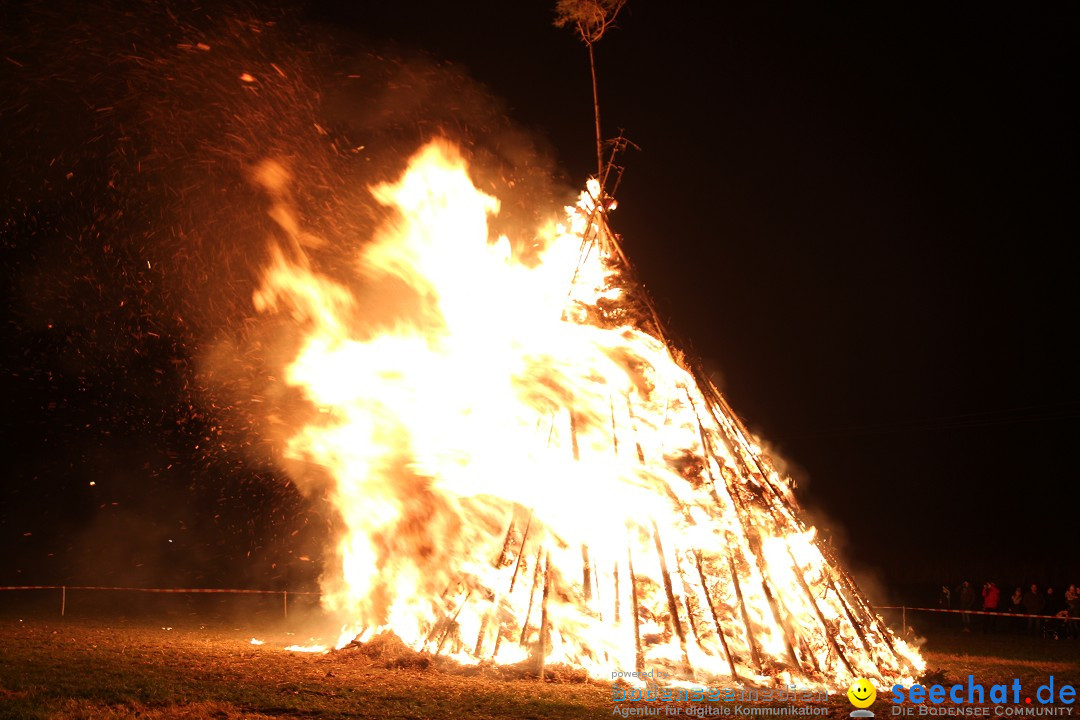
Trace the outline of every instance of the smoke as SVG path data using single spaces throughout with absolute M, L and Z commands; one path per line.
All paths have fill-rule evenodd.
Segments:
M 559 206 L 568 193 L 553 184 L 550 157 L 531 137 L 514 127 L 501 103 L 459 69 L 424 58 L 389 55 L 383 48 L 301 23 L 289 8 L 146 2 L 25 3 L 3 9 L 0 63 L 4 222 L 5 347 L 3 366 L 18 379 L 11 395 L 30 409 L 27 434 L 35 437 L 13 470 L 28 489 L 46 475 L 62 495 L 71 481 L 60 466 L 81 466 L 89 449 L 121 436 L 132 454 L 149 457 L 126 476 L 96 486 L 112 493 L 73 504 L 76 521 L 52 521 L 57 546 L 106 547 L 134 559 L 138 538 L 168 536 L 167 529 L 200 527 L 202 540 L 187 540 L 187 564 L 231 563 L 284 582 L 302 557 L 315 556 L 333 530 L 332 512 L 317 497 L 298 509 L 293 481 L 317 490 L 319 473 L 299 467 L 282 474 L 281 441 L 310 410 L 282 383 L 281 370 L 298 340 L 287 319 L 257 315 L 252 304 L 271 246 L 291 243 L 274 208 L 286 207 L 305 234 L 298 248 L 315 268 L 358 291 L 351 262 L 386 212 L 371 200 L 368 187 L 399 175 L 410 153 L 434 135 L 450 137 L 467 152 L 477 186 L 503 200 L 492 233 L 508 233 L 524 249 L 532 246 L 519 229 L 539 226 L 538 212 Z M 133 499 L 146 484 L 187 511 L 144 510 Z M 279 519 L 238 534 L 255 512 Z M 46 441 L 66 446 L 63 462 L 52 463 Z M 275 168 L 281 183 L 271 187 L 259 169 Z M 177 557 L 157 555 L 143 564 L 179 563 Z M 254 549 L 263 559 L 254 566 L 246 553 Z

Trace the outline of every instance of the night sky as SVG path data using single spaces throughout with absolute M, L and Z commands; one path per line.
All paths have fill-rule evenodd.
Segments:
M 613 225 L 673 335 L 708 367 L 735 409 L 789 464 L 802 500 L 859 568 L 874 568 L 885 584 L 990 579 L 1062 582 L 1078 580 L 1075 435 L 1080 429 L 1080 387 L 1076 358 L 1076 225 L 1075 4 L 808 7 L 805 3 L 679 6 L 630 0 L 617 25 L 596 47 L 604 134 L 625 133 L 641 150 L 627 152 Z M 2 113 L 4 167 L 0 247 L 4 286 L 0 384 L 6 408 L 1 426 L 8 460 L 0 488 L 0 582 L 245 583 L 257 587 L 311 583 L 326 511 L 303 501 L 279 468 L 235 447 L 204 393 L 192 391 L 194 322 L 170 305 L 168 282 L 135 265 L 144 254 L 119 248 L 111 291 L 53 292 L 85 274 L 101 273 L 103 236 L 62 231 L 97 216 L 84 202 L 47 190 L 50 158 L 84 156 L 78 171 L 107 196 L 110 164 L 94 149 L 101 118 L 82 108 L 72 83 L 26 85 L 38 57 L 19 33 L 43 21 L 34 4 L 5 12 Z M 458 68 L 501 100 L 498 119 L 524 129 L 565 188 L 579 186 L 595 165 L 586 50 L 569 31 L 553 27 L 553 3 L 390 3 L 313 3 L 262 13 L 304 27 L 304 42 L 333 38 L 337 47 Z M 19 96 L 62 116 L 79 144 L 54 150 L 62 134 L 23 120 Z M 94 314 L 86 307 L 124 300 L 137 310 Z M 220 438 L 219 450 L 207 453 L 205 438 Z

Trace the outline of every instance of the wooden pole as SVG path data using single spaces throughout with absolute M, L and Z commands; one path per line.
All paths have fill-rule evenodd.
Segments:
M 584 598 L 586 602 L 591 601 L 593 596 L 592 587 L 592 576 L 590 559 L 587 545 L 582 544 L 581 551 L 583 566 L 583 580 Z
M 673 585 L 666 560 L 658 527 L 654 519 L 652 525 L 655 546 L 658 556 L 669 609 L 674 627 L 679 640 L 686 672 L 693 678 L 693 669 L 689 660 L 685 632 L 679 617 L 678 605 L 674 595 Z
M 524 554 L 525 545 L 529 535 L 533 515 L 533 511 L 530 510 L 526 526 L 524 530 L 521 543 L 507 594 L 512 594 L 514 589 L 521 565 Z M 502 636 L 502 626 L 500 621 L 500 627 L 496 637 L 494 648 L 492 655 L 492 660 L 494 661 L 500 648 Z
M 785 493 L 772 486 L 771 473 L 761 460 L 749 447 L 749 432 L 724 397 L 704 372 L 699 362 L 690 360 L 683 363 L 700 386 L 710 413 L 726 443 L 729 439 L 725 436 L 730 432 L 740 448 L 729 447 L 733 458 L 741 465 L 748 476 L 752 474 L 743 453 L 747 455 L 761 476 L 763 485 L 781 504 L 788 513 L 795 517 L 794 509 Z M 607 227 L 606 215 L 601 212 L 596 219 L 598 240 L 607 244 L 621 262 L 626 278 L 636 284 L 642 301 L 648 310 L 658 338 L 668 346 L 666 329 L 651 298 L 638 281 L 631 265 L 621 246 L 620 238 Z M 854 600 L 855 609 L 862 615 L 862 621 L 870 625 L 878 624 L 879 620 L 868 602 L 860 593 L 852 580 L 819 538 L 815 538 L 814 543 L 828 563 L 838 573 L 841 583 Z M 910 661 L 899 653 L 888 630 L 881 633 L 883 640 L 900 666 L 912 669 Z M 842 601 L 845 611 L 863 642 L 868 644 L 860 622 L 856 621 L 847 602 Z M 743 606 L 743 613 L 752 652 L 754 650 L 753 635 Z M 715 402 L 727 422 L 721 423 L 710 403 L 709 397 Z M 774 617 L 777 618 L 777 608 L 766 586 L 766 591 Z M 790 656 L 795 656 L 786 632 L 785 640 Z M 733 558 L 729 555 L 734 580 L 737 584 Z M 729 494 L 737 492 L 728 487 Z M 785 625 L 777 621 L 784 630 Z
M 736 594 L 747 636 L 748 644 L 755 669 L 760 672 L 762 667 L 753 632 L 731 550 L 734 545 L 730 533 L 727 534 L 727 542 L 728 550 L 727 554 L 732 581 Z M 716 490 L 717 484 L 712 468 L 712 459 L 713 455 L 708 437 L 689 392 L 687 392 L 687 397 L 698 421 L 700 437 L 702 442 L 703 452 L 707 460 L 706 469 L 715 499 L 720 504 L 719 497 Z M 738 515 L 739 511 L 732 498 L 732 508 Z M 739 525 L 743 524 L 741 516 Z
M 701 556 L 699 551 L 695 551 L 695 556 L 696 566 L 701 583 L 707 606 L 714 623 L 715 628 L 723 651 L 728 662 L 732 680 L 738 681 L 739 678 L 734 661 L 727 643 L 726 638 L 707 585 L 706 579 L 702 565 Z
M 497 600 L 497 596 L 492 596 L 492 600 L 496 605 L 483 614 L 474 650 L 474 655 L 479 658 L 482 651 L 483 643 L 491 613 L 497 611 Z M 513 512 L 510 519 L 502 548 L 498 556 L 492 563 L 494 568 L 500 569 L 505 560 L 510 546 L 515 525 Z
M 287 590 L 283 592 L 283 610 L 284 618 L 288 618 L 288 605 Z
M 635 656 L 635 670 L 639 672 L 643 672 L 643 650 L 641 642 L 640 628 L 639 603 L 637 595 L 637 587 L 636 576 L 633 565 L 631 548 L 628 542 L 627 548 L 629 577 L 631 589 L 631 609 L 633 617 L 634 634 L 636 655 Z
M 453 617 L 446 624 L 445 630 L 436 649 L 435 655 L 438 656 L 441 652 L 445 643 L 456 624 L 458 616 L 471 597 L 473 591 L 471 589 L 466 595 L 464 599 L 459 606 Z
M 606 217 L 602 215 L 598 219 L 599 228 L 596 234 L 605 238 L 621 262 L 627 279 L 636 284 L 641 298 L 649 313 L 659 339 L 669 347 L 666 329 L 650 296 L 636 279 L 633 268 L 623 250 L 619 238 L 607 226 Z M 689 361 L 686 365 L 706 396 L 706 400 L 711 396 L 734 425 L 733 429 L 744 439 L 750 437 L 748 432 L 723 395 L 709 379 L 698 362 Z M 844 569 L 837 564 L 835 556 L 826 551 L 823 543 L 816 538 L 815 543 L 826 559 L 838 572 L 843 583 L 851 593 L 864 620 L 872 624 L 877 622 L 874 612 L 867 601 L 862 596 Z M 913 670 L 911 662 L 897 651 L 889 632 L 881 633 L 884 641 L 900 666 Z M 770 487 L 790 513 L 794 512 L 785 496 Z M 772 486 L 763 468 L 759 468 L 767 486 Z M 723 433 L 723 426 L 709 407 L 710 412 Z M 742 462 L 741 454 L 732 450 L 733 457 Z M 753 453 L 749 453 L 755 464 L 761 465 Z
M 816 545 L 835 570 L 843 585 L 854 599 L 866 622 L 872 625 L 877 622 L 876 614 L 869 602 L 859 592 L 853 580 L 844 568 L 840 565 L 832 554 L 827 544 L 820 542 Z M 905 668 L 911 672 L 915 672 L 915 668 L 912 662 L 898 652 L 892 640 L 891 633 L 886 629 L 881 636 L 897 662 L 899 667 Z
M 815 537 L 814 544 L 830 566 L 834 568 L 849 591 L 856 600 L 865 620 L 871 623 L 875 622 L 874 614 L 845 570 L 839 564 L 837 559 L 820 539 Z M 694 375 L 699 377 L 699 384 L 713 396 L 725 417 L 729 418 L 744 444 L 749 436 L 748 432 L 718 389 L 699 371 L 695 370 Z M 790 516 L 795 517 L 794 509 L 785 495 L 774 487 L 770 479 L 771 475 L 752 452 L 748 452 L 762 478 L 764 488 L 768 489 Z M 881 633 L 884 641 L 900 666 L 915 670 L 910 662 L 897 651 L 888 631 Z M 709 407 L 709 412 L 715 422 L 723 429 L 713 409 Z M 741 455 L 729 447 L 737 461 L 743 463 Z M 750 469 L 744 465 L 745 471 Z
M 604 179 L 603 168 L 603 160 L 602 156 L 603 148 L 601 129 L 596 70 L 594 50 L 592 41 L 586 41 L 588 52 L 592 85 L 596 141 L 597 158 L 598 166 L 597 181 L 602 183 Z M 596 200 L 602 203 L 603 189 L 601 186 L 601 197 Z
M 483 640 L 487 631 L 488 617 L 486 613 L 481 621 L 473 654 L 479 658 L 483 647 Z
M 548 622 L 548 602 L 551 582 L 550 561 L 550 554 L 545 552 L 544 561 L 544 584 L 541 607 L 541 622 L 539 636 L 538 663 L 539 663 L 538 680 L 543 683 L 545 679 L 545 666 L 546 656 L 549 649 L 548 636 L 549 631 Z
M 61 617 L 64 618 L 66 611 L 66 586 L 62 586 L 61 591 L 62 589 L 61 598 Z
M 760 672 L 762 668 L 760 656 L 757 647 L 746 605 L 742 592 L 740 583 L 738 579 L 737 570 L 732 556 L 729 551 L 728 555 L 729 567 L 734 588 L 744 624 L 747 634 L 747 639 L 752 661 L 756 670 Z M 728 540 L 728 544 L 731 545 L 731 539 L 729 534 Z
M 793 668 L 802 671 L 802 666 L 795 652 L 793 643 L 794 633 L 790 625 L 786 622 L 770 586 L 770 582 L 767 570 L 767 564 L 760 546 L 760 539 L 753 528 L 744 527 L 747 543 L 757 559 L 761 578 L 761 587 L 766 599 L 775 623 L 782 633 L 787 654 Z M 736 512 L 744 513 L 746 509 L 740 507 Z
M 705 647 L 695 611 L 701 612 L 700 599 L 691 590 L 691 583 L 687 576 L 683 566 L 683 559 L 676 549 L 675 555 L 677 573 L 680 579 L 683 590 L 683 599 L 687 616 L 694 642 L 704 651 Z
M 530 597 L 525 618 L 519 640 L 519 644 L 524 646 L 529 625 L 529 621 L 534 600 L 539 581 L 542 552 L 542 548 L 538 548 L 534 570 L 534 579 L 530 593 Z
M 620 587 L 618 563 L 616 562 L 613 569 L 614 593 L 614 620 L 617 625 L 620 621 Z
M 808 584 L 805 579 L 789 546 L 785 545 L 787 552 L 792 564 L 792 569 L 797 581 L 814 610 L 828 643 L 836 653 L 849 673 L 854 677 L 858 675 L 853 669 L 846 655 L 828 626 L 824 616 Z
M 739 494 L 739 488 L 730 486 L 725 480 L 725 490 L 731 500 L 748 545 L 756 558 L 761 576 L 761 586 L 775 623 L 782 633 L 788 657 L 793 668 L 802 671 L 802 666 L 795 652 L 793 642 L 794 632 L 781 613 L 778 603 L 769 585 L 767 570 L 768 565 L 760 545 L 760 538 L 756 529 L 747 522 L 747 510 Z M 688 389 L 684 387 L 685 394 L 698 421 L 700 435 L 703 443 L 703 450 L 708 458 L 713 456 L 703 422 L 691 395 Z M 716 492 L 716 482 L 709 465 L 709 473 L 714 493 Z M 713 420 L 719 425 L 719 421 L 714 416 Z
M 785 544 L 785 550 L 791 564 L 793 575 L 814 611 L 821 626 L 822 631 L 829 645 L 836 653 L 849 673 L 853 676 L 857 675 L 828 625 L 813 593 L 807 582 L 789 545 Z M 776 507 L 766 500 L 765 504 L 770 515 L 777 526 L 783 529 L 791 529 L 785 527 L 784 517 L 778 514 Z M 775 497 L 782 501 L 782 497 L 771 487 L 771 483 L 766 482 Z M 820 670 L 816 657 L 811 651 L 810 656 L 817 670 Z
M 609 409 L 611 421 L 611 432 L 614 458 L 616 463 L 618 463 L 619 455 L 619 444 L 616 421 L 614 410 L 614 397 L 609 394 Z M 620 621 L 620 580 L 619 575 L 618 562 L 616 561 L 613 568 L 614 598 L 614 621 L 617 625 Z
M 873 651 L 860 622 L 855 619 L 849 604 L 836 585 L 831 575 L 827 575 L 827 582 L 828 588 L 832 590 L 837 597 L 839 603 L 844 611 L 845 615 L 855 630 L 862 643 L 863 647 L 869 653 Z
M 792 567 L 792 571 L 800 587 L 814 610 L 826 639 L 831 647 L 835 651 L 849 673 L 853 676 L 859 675 L 853 669 L 846 655 L 828 626 L 823 614 L 812 591 L 807 582 L 789 545 L 785 542 L 785 548 Z M 768 509 L 775 522 L 780 525 L 782 520 L 776 516 L 775 508 L 769 504 Z M 811 652 L 811 657 L 816 667 L 817 663 L 816 657 Z

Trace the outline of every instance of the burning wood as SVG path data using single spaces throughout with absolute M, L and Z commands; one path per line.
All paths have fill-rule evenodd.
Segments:
M 857 676 L 906 683 L 923 667 L 917 652 L 892 635 L 801 515 L 790 488 L 711 382 L 672 349 L 647 297 L 634 285 L 630 267 L 607 223 L 607 201 L 595 180 L 561 223 L 522 238 L 489 240 L 488 217 L 498 212 L 498 201 L 476 189 L 456 148 L 435 141 L 417 153 L 400 181 L 371 189 L 392 217 L 362 250 L 357 265 L 375 298 L 392 295 L 404 312 L 373 314 L 346 286 L 318 273 L 303 255 L 300 223 L 276 209 L 288 250 L 275 252 L 255 304 L 263 311 L 289 313 L 306 330 L 303 343 L 286 376 L 322 413 L 292 437 L 289 455 L 325 467 L 333 479 L 331 495 L 347 529 L 337 549 L 339 564 L 323 581 L 327 606 L 351 620 L 338 644 L 395 634 L 411 649 L 468 663 L 530 663 L 542 677 L 546 666 L 563 663 L 606 678 L 613 670 L 661 671 L 685 679 L 846 686 Z M 511 247 L 540 246 L 536 261 L 518 259 Z

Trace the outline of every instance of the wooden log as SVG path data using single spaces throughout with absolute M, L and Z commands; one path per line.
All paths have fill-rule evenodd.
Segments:
M 875 611 L 859 590 L 854 581 L 835 555 L 830 546 L 819 537 L 814 537 L 814 544 L 821 554 L 828 568 L 836 573 L 848 594 L 855 599 L 862 617 L 861 621 L 854 617 L 846 597 L 836 585 L 830 575 L 827 582 L 837 595 L 845 612 L 868 652 L 875 652 L 865 634 L 863 624 L 875 625 L 881 623 Z M 910 660 L 899 653 L 894 644 L 890 633 L 887 629 L 880 633 L 884 643 L 896 662 L 898 667 L 912 673 L 916 673 L 916 668 Z M 793 510 L 782 495 L 772 487 L 769 481 L 768 485 L 788 511 L 794 522 L 802 528 Z
M 525 645 L 530 618 L 535 596 L 539 581 L 541 566 L 540 562 L 543 550 L 542 548 L 538 548 L 534 570 L 534 577 L 527 610 L 520 636 L 519 644 L 523 646 Z
M 534 511 L 530 510 L 526 525 L 523 534 L 514 569 L 507 594 L 512 595 L 520 569 L 531 527 L 531 523 Z M 500 648 L 503 633 L 502 630 L 502 624 L 500 621 L 500 628 L 497 634 L 492 656 L 494 662 Z
M 676 548 L 675 552 L 676 564 L 676 570 L 681 582 L 684 604 L 693 639 L 699 649 L 706 654 L 711 654 L 704 641 L 705 630 L 699 626 L 697 615 L 702 614 L 700 598 L 692 590 L 693 585 L 692 580 L 688 578 L 684 568 L 683 555 Z
M 850 596 L 854 598 L 859 605 L 866 620 L 870 625 L 881 624 L 882 622 L 870 603 L 860 593 L 853 580 L 839 564 L 832 563 L 838 574 L 848 589 Z M 881 635 L 888 648 L 897 662 L 899 667 L 904 668 L 911 673 L 916 673 L 917 670 L 912 662 L 906 657 L 900 654 L 892 640 L 891 634 L 886 628 Z
M 623 250 L 618 235 L 611 230 L 607 223 L 606 213 L 600 211 L 596 221 L 596 234 L 599 242 L 607 244 L 615 253 L 622 265 L 622 275 L 640 289 L 639 296 L 648 310 L 654 326 L 654 332 L 665 346 L 670 347 L 667 337 L 667 332 L 664 325 L 660 320 L 659 314 L 651 298 L 644 289 L 644 285 L 639 281 L 633 268 Z
M 583 584 L 584 598 L 587 602 L 592 599 L 592 575 L 589 560 L 588 547 L 582 543 L 581 550 L 583 565 Z M 577 431 L 577 415 L 572 404 L 571 404 L 568 410 L 569 414 L 571 439 L 572 445 L 572 456 L 575 461 L 580 461 L 580 449 Z
M 761 661 L 751 623 L 742 592 L 734 560 L 731 553 L 731 548 L 738 546 L 733 542 L 729 532 L 727 536 L 727 555 L 732 581 L 746 633 L 747 644 L 750 651 L 752 663 L 756 671 L 760 673 L 762 669 Z M 722 505 L 716 491 L 717 485 L 716 479 L 712 469 L 713 456 L 708 438 L 692 399 L 687 391 L 687 396 L 695 415 L 698 419 L 699 432 L 702 443 L 703 454 L 706 459 L 706 473 L 709 478 L 712 494 L 718 505 Z M 734 678 L 736 674 L 735 668 L 725 641 L 724 642 L 725 653 L 727 651 L 732 673 Z M 712 608 L 707 588 L 704 584 L 705 580 L 702 575 L 703 588 Z M 701 573 L 700 555 L 698 561 L 698 568 Z M 732 510 L 736 509 L 733 503 Z
M 793 667 L 801 670 L 802 666 L 794 649 L 793 639 L 795 635 L 793 630 L 780 611 L 779 604 L 772 591 L 767 568 L 767 564 L 760 546 L 760 539 L 756 533 L 756 529 L 748 527 L 744 530 L 747 534 L 747 542 L 758 561 L 758 567 L 761 578 L 761 587 L 766 599 L 775 623 L 782 631 L 786 651 Z M 739 512 L 745 512 L 745 508 Z
M 730 553 L 727 555 L 733 585 L 747 634 L 748 645 L 750 650 L 752 662 L 756 671 L 760 673 L 762 670 L 761 658 L 757 648 L 757 643 L 753 631 L 752 626 L 746 606 L 746 602 L 742 592 L 741 585 L 733 558 Z M 728 539 L 729 544 L 732 542 L 730 536 Z
M 791 517 L 795 518 L 793 510 L 782 493 L 773 486 L 769 473 L 763 469 L 761 475 L 763 489 L 768 490 L 771 497 L 766 496 L 766 505 L 778 524 L 783 525 L 776 516 L 776 509 L 768 500 L 775 500 L 788 510 Z M 861 604 L 865 601 L 836 558 L 826 553 L 820 539 L 815 537 L 813 542 L 830 568 L 834 569 L 838 574 L 848 582 L 850 592 Z M 897 651 L 889 632 L 880 633 L 886 646 L 901 667 L 906 667 L 913 672 L 915 667 Z M 835 641 L 833 634 L 828 628 L 822 627 L 831 646 L 851 674 L 856 675 L 846 655 Z M 866 648 L 870 651 L 870 646 L 860 623 L 853 617 L 847 604 L 842 601 L 845 612 Z M 795 571 L 820 620 L 824 625 L 824 620 L 811 591 L 805 585 L 804 579 L 799 571 Z M 873 613 L 867 613 L 864 606 L 865 621 L 874 622 Z M 797 521 L 794 528 L 788 528 L 793 532 L 806 530 Z
M 616 562 L 613 569 L 614 593 L 614 620 L 617 625 L 620 621 L 620 606 L 621 602 L 620 591 L 620 580 L 618 563 Z
M 840 592 L 836 586 L 832 577 L 827 574 L 827 587 L 836 595 L 837 600 L 844 612 L 846 617 L 856 632 L 864 649 L 872 660 L 877 654 L 877 650 L 870 643 L 861 624 L 856 620 L 846 599 Z M 876 676 L 881 683 L 885 684 L 886 680 L 879 667 Z
M 724 488 L 731 500 L 748 546 L 756 559 L 761 577 L 761 587 L 775 624 L 781 630 L 787 654 L 793 668 L 802 671 L 803 667 L 795 651 L 793 642 L 794 632 L 781 613 L 778 602 L 773 594 L 769 584 L 768 565 L 760 545 L 760 539 L 757 529 L 748 523 L 748 512 L 744 504 L 738 487 L 733 487 L 725 479 Z M 684 391 L 698 422 L 700 436 L 702 440 L 705 457 L 714 457 L 701 416 L 688 389 L 684 386 Z M 709 464 L 709 477 L 715 490 L 717 486 Z M 730 452 L 735 455 L 734 448 L 729 447 Z M 714 416 L 713 420 L 719 425 L 719 421 Z M 722 439 L 726 440 L 721 432 Z
M 829 627 L 813 593 L 807 582 L 789 545 L 785 542 L 785 549 L 791 564 L 793 574 L 815 613 L 821 626 L 822 632 L 825 636 L 830 646 L 838 656 L 847 670 L 853 677 L 857 677 L 845 653 L 837 641 L 833 633 Z M 810 652 L 812 658 L 817 667 L 817 658 Z M 772 514 L 775 510 L 770 506 L 769 510 Z M 774 521 L 779 523 L 774 513 Z
M 486 612 L 481 620 L 481 624 L 477 636 L 477 638 L 473 654 L 476 657 L 480 657 L 483 646 L 483 640 L 487 630 L 488 620 L 488 615 Z
M 521 544 L 515 564 L 515 568 L 512 574 L 510 585 L 508 590 L 508 594 L 513 592 L 518 575 L 524 553 L 526 543 L 528 539 L 534 512 L 530 510 L 525 528 L 523 534 Z
M 513 514 L 510 519 L 502 548 L 498 556 L 493 562 L 493 566 L 497 569 L 501 567 L 507 556 L 508 550 L 510 545 L 515 524 Z M 494 609 L 490 609 L 482 616 L 473 655 L 479 658 L 481 654 L 483 645 L 483 640 L 486 634 L 489 619 Z M 497 602 L 497 598 L 492 598 L 493 602 Z
M 745 603 L 734 560 L 729 551 L 728 558 L 733 583 L 747 632 L 748 642 L 755 667 L 761 673 L 762 666 Z M 703 453 L 707 460 L 706 469 L 714 498 L 722 506 L 717 492 L 718 484 L 712 469 L 712 460 L 715 456 L 696 405 L 687 389 L 686 396 L 698 421 L 700 439 L 702 443 Z M 725 480 L 724 486 L 737 517 L 750 546 L 744 511 L 734 493 L 738 491 L 730 488 Z M 794 652 L 774 605 L 770 605 L 774 618 L 784 635 L 790 658 L 795 659 Z M 738 547 L 728 534 L 728 548 Z M 763 579 L 763 584 L 767 597 L 771 596 L 766 583 Z M 759 567 L 764 565 L 763 559 L 759 557 Z M 795 668 L 801 667 L 796 659 Z M 754 551 L 752 544 L 750 549 Z
M 605 243 L 613 251 L 620 262 L 623 275 L 628 281 L 637 285 L 641 299 L 648 311 L 656 335 L 664 345 L 669 347 L 668 334 L 656 308 L 649 295 L 637 279 L 632 266 L 622 248 L 618 236 L 609 229 L 605 213 L 600 213 L 596 219 L 596 227 L 594 231 L 599 243 Z M 689 361 L 682 364 L 696 381 L 707 401 L 711 397 L 731 421 L 749 455 L 770 486 L 769 473 L 760 467 L 760 460 L 748 447 L 750 434 L 723 395 L 711 381 L 699 362 Z M 861 623 L 853 618 L 845 600 L 845 610 L 866 643 L 865 635 L 862 631 L 862 622 L 871 625 L 879 624 L 880 620 L 869 603 L 861 594 L 847 573 L 825 549 L 819 538 L 814 540 L 829 563 L 838 572 L 842 583 L 854 599 L 858 610 L 863 617 Z M 914 672 L 914 667 L 909 660 L 898 652 L 887 629 L 880 634 L 899 665 Z M 774 490 L 776 495 L 792 513 L 785 494 Z M 743 463 L 742 454 L 732 451 L 737 462 Z M 723 435 L 724 425 L 714 418 Z M 734 576 L 734 560 L 729 557 Z M 641 458 L 641 449 L 638 443 L 638 453 Z
M 549 642 L 548 604 L 551 582 L 550 553 L 545 553 L 544 562 L 544 583 L 541 610 L 541 622 L 539 636 L 538 663 L 539 667 L 538 674 L 538 680 L 543 683 L 545 679 L 545 669 L 546 655 L 550 649 Z
M 613 452 L 616 463 L 618 462 L 618 455 L 619 443 L 616 420 L 614 409 L 614 397 L 609 394 L 609 409 L 611 421 L 611 432 Z M 618 563 L 616 562 L 613 569 L 614 599 L 614 621 L 617 625 L 620 621 L 620 593 Z
M 588 549 L 588 545 L 582 544 L 581 551 L 583 566 L 583 580 L 584 598 L 586 602 L 590 601 L 593 597 L 592 576 Z
M 851 594 L 859 604 L 864 616 L 864 621 L 873 624 L 878 621 L 874 612 L 837 559 L 820 539 L 815 536 L 814 543 L 828 564 L 835 569 Z M 702 386 L 712 394 L 724 415 L 729 418 L 748 444 L 749 433 L 717 388 L 705 378 L 706 382 Z M 761 463 L 760 459 L 751 452 L 747 452 L 757 465 L 760 474 L 764 480 L 764 484 L 793 518 L 798 516 L 785 494 L 774 487 L 771 478 L 771 474 Z M 915 669 L 909 660 L 898 652 L 888 631 L 880 633 L 886 645 L 900 666 L 913 673 Z M 862 633 L 859 622 L 852 622 L 858 632 Z M 710 407 L 714 421 L 719 424 L 719 420 Z M 863 634 L 864 643 L 867 640 Z
M 716 611 L 714 603 L 710 594 L 702 563 L 700 551 L 695 551 L 695 564 L 701 584 L 707 607 L 714 624 L 717 635 L 726 659 L 729 665 L 730 674 L 733 681 L 739 682 L 740 680 L 723 628 Z M 753 642 L 751 637 L 750 642 L 752 648 Z
M 609 406 L 611 422 L 611 431 L 614 455 L 618 459 L 618 437 L 616 421 L 614 410 L 614 398 L 609 393 Z
M 673 586 L 662 544 L 659 529 L 654 519 L 652 525 L 654 542 L 659 559 L 669 610 L 674 628 L 679 640 L 686 672 L 692 679 L 693 671 L 688 655 L 686 637 L 685 632 L 679 617 L 678 605 L 675 598 Z
M 785 543 L 786 553 L 790 561 L 793 575 L 814 611 L 826 640 L 851 675 L 856 675 L 846 655 L 828 625 L 813 593 L 807 582 L 789 545 Z M 777 527 L 794 533 L 804 529 L 798 527 L 792 528 L 787 526 L 783 517 L 778 517 L 778 511 L 773 503 L 765 502 L 767 509 Z M 809 652 L 816 670 L 820 669 L 816 656 Z M 771 482 L 765 481 L 770 490 L 775 494 L 775 489 L 771 487 Z M 778 495 L 774 495 L 779 500 L 783 502 L 783 498 Z
M 576 461 L 580 461 L 580 450 L 577 433 L 577 415 L 572 403 L 568 409 L 571 439 L 571 446 L 573 459 Z
M 640 464 L 645 465 L 645 460 L 643 450 L 637 439 L 636 433 L 636 429 L 634 426 L 635 416 L 634 416 L 632 403 L 630 399 L 629 392 L 626 395 L 626 400 L 628 413 L 631 423 L 631 430 L 633 434 L 637 457 Z
M 445 628 L 435 653 L 436 658 L 441 653 L 442 649 L 452 630 L 455 628 L 457 620 L 462 610 L 468 602 L 471 597 L 473 591 L 470 589 L 454 614 L 453 618 L 446 622 Z
M 635 645 L 635 670 L 640 673 L 644 668 L 644 660 L 640 629 L 640 618 L 638 592 L 636 577 L 633 564 L 632 552 L 629 542 L 627 548 L 628 564 L 628 568 L 631 591 L 631 609 L 633 617 L 633 622 Z

